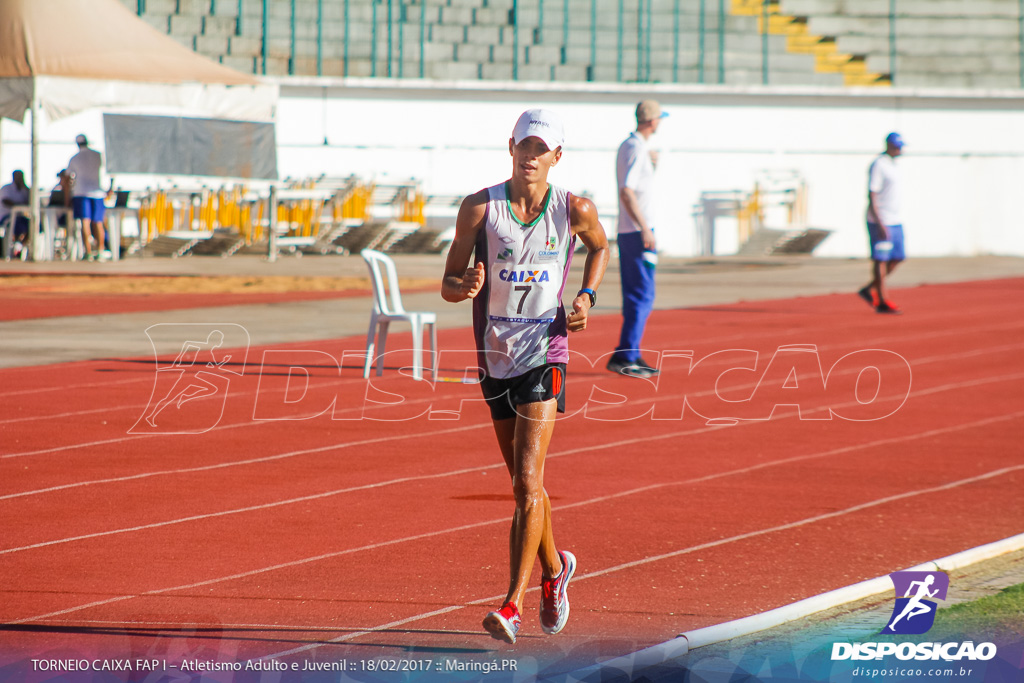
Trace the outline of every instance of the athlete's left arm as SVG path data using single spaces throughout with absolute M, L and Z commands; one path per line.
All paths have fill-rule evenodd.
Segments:
M 597 291 L 601 283 L 610 258 L 610 251 L 605 231 L 599 220 L 596 207 L 591 200 L 571 194 L 569 212 L 571 230 L 584 244 L 588 250 L 581 289 L 590 289 Z M 589 296 L 584 294 L 573 299 L 573 312 L 567 316 L 567 325 L 570 332 L 582 331 L 586 328 L 589 309 L 591 305 Z

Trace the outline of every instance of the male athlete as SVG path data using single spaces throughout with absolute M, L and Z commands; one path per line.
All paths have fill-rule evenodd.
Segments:
M 496 639 L 514 644 L 521 625 L 520 612 L 535 558 L 539 557 L 542 569 L 540 621 L 543 630 L 551 635 L 563 629 L 570 613 L 566 587 L 576 568 L 574 554 L 557 550 L 552 531 L 550 502 L 543 485 L 544 461 L 558 412 L 565 412 L 565 367 L 568 360 L 567 331 L 583 331 L 609 260 L 608 243 L 593 202 L 547 183 L 548 172 L 561 160 L 564 135 L 562 121 L 550 110 L 532 109 L 520 115 L 508 144 L 513 163 L 511 179 L 466 197 L 457 216 L 456 235 L 448 255 L 441 290 L 445 301 L 474 300 L 474 330 L 483 378 L 480 385 L 490 409 L 497 440 L 511 477 L 516 507 L 510 531 L 510 583 L 503 607 L 486 615 L 482 626 Z M 561 300 L 577 235 L 588 249 L 581 288 L 572 301 L 572 312 L 567 316 Z

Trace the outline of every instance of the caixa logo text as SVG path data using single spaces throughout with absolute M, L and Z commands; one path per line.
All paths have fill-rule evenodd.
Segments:
M 875 642 L 853 643 L 833 643 L 831 660 L 879 660 L 889 656 L 896 656 L 899 660 L 936 661 L 940 660 L 947 661 L 985 661 L 993 659 L 997 653 L 997 645 L 987 642 L 976 645 L 971 641 L 962 642 L 938 643 L 930 642 L 912 643 Z
M 499 273 L 499 278 L 504 281 L 509 282 L 527 283 L 534 282 L 546 282 L 551 281 L 548 270 L 508 269 L 502 269 Z

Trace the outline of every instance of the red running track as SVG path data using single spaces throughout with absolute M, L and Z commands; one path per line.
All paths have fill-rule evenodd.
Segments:
M 147 656 L 231 660 L 277 655 L 287 662 L 399 656 L 480 658 L 514 655 L 522 669 L 565 670 L 664 641 L 680 632 L 731 620 L 1016 534 L 1024 527 L 1022 432 L 1024 425 L 1024 279 L 903 289 L 903 317 L 876 316 L 854 296 L 829 296 L 654 313 L 646 339 L 651 359 L 661 353 L 666 370 L 657 384 L 609 375 L 600 360 L 618 337 L 616 316 L 594 317 L 591 329 L 571 339 L 569 415 L 557 426 L 546 469 L 557 543 L 576 552 L 580 564 L 571 588 L 572 618 L 562 635 L 544 636 L 537 623 L 538 590 L 529 593 L 521 639 L 514 649 L 492 640 L 479 629 L 483 613 L 496 606 L 506 587 L 510 487 L 475 387 L 449 382 L 415 382 L 391 369 L 367 386 L 358 367 L 361 338 L 233 351 L 233 366 L 218 381 L 227 391 L 163 410 L 153 427 L 137 424 L 169 387 L 168 358 L 110 360 L 0 371 L 4 417 L 0 419 L 0 665 L 12 672 L 33 656 Z M 442 331 L 444 375 L 456 377 L 469 331 Z

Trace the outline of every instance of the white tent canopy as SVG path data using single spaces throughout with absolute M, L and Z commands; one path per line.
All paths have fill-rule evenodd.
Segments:
M 278 86 L 260 83 L 254 76 L 234 71 L 192 51 L 145 23 L 116 0 L 0 0 L 0 115 L 20 122 L 31 108 L 34 95 L 51 121 L 93 107 L 160 104 L 177 105 L 195 110 L 197 114 L 224 116 L 266 121 L 272 119 Z
M 273 119 L 278 95 L 278 86 L 261 84 L 249 86 L 194 82 L 175 84 L 152 82 L 119 81 L 42 75 L 28 78 L 0 78 L 0 116 L 19 122 L 24 122 L 26 112 L 31 110 L 34 95 L 39 98 L 39 108 L 49 121 L 55 121 L 88 109 L 98 108 L 109 109 L 115 108 L 154 107 L 179 109 L 198 116 L 255 121 L 269 121 Z
M 29 112 L 32 130 L 32 204 L 33 226 L 38 226 L 38 130 L 44 114 L 51 121 L 91 108 L 171 107 L 200 116 L 261 121 L 272 121 L 279 91 L 277 85 L 260 83 L 254 76 L 237 72 L 197 54 L 145 23 L 117 0 L 0 0 L 0 116 L 21 122 Z

